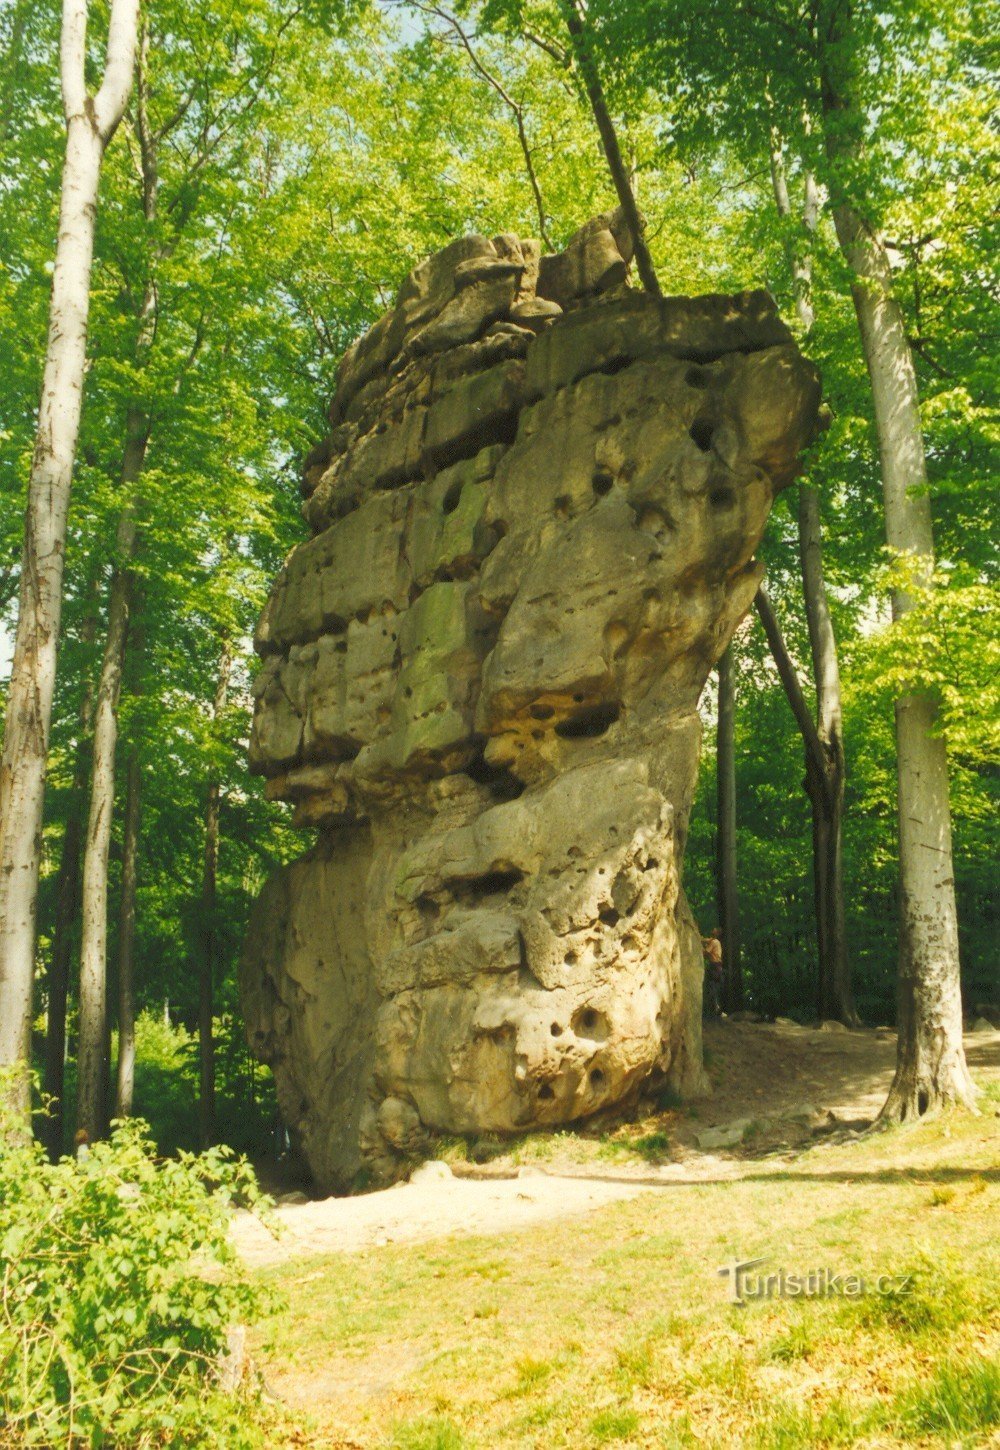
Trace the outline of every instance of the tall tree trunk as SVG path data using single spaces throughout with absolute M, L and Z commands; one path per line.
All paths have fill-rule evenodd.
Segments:
M 63 1153 L 65 1112 L 64 1093 L 68 991 L 74 926 L 79 908 L 81 862 L 93 708 L 93 691 L 89 678 L 85 685 L 80 710 L 80 735 L 57 879 L 55 917 L 48 977 L 48 996 L 43 1090 L 51 1105 L 41 1135 L 53 1163 Z M 92 644 L 97 621 L 89 616 L 84 622 L 83 633 L 87 642 Z
M 201 1146 L 206 1149 L 214 1141 L 215 1119 L 215 1071 L 213 1026 L 215 959 L 215 921 L 217 906 L 217 884 L 221 787 L 217 775 L 213 775 L 208 784 L 201 910 L 202 916 L 202 956 L 200 966 L 199 993 L 200 1134 Z M 217 724 L 225 707 L 232 664 L 231 648 L 226 640 L 220 658 L 213 709 L 213 724 Z
M 860 1024 L 854 1002 L 846 935 L 842 856 L 842 830 L 846 767 L 843 737 L 841 682 L 837 648 L 823 576 L 819 493 L 814 487 L 802 482 L 799 500 L 799 550 L 817 703 L 817 731 L 822 754 L 822 774 L 813 769 L 814 782 L 810 794 L 813 805 L 815 872 L 817 880 L 817 917 L 820 924 L 821 966 L 819 977 L 818 1006 L 820 1018 L 835 1018 L 852 1027 Z M 807 774 L 814 764 L 807 750 Z
M 816 694 L 819 756 L 806 740 L 806 789 L 811 808 L 815 916 L 818 953 L 817 1009 L 820 1019 L 835 1018 L 850 1026 L 860 1025 L 854 1003 L 847 946 L 842 871 L 842 824 L 846 766 L 843 744 L 841 686 L 837 648 L 823 576 L 821 514 L 818 490 L 803 479 L 799 485 L 798 527 L 800 563 L 811 650 L 813 680 Z M 788 260 L 793 279 L 796 312 L 804 335 L 808 335 L 814 323 L 811 246 L 818 218 L 818 191 L 812 172 L 806 171 L 803 182 L 802 238 L 788 241 Z M 776 209 L 786 222 L 793 215 L 779 134 L 771 132 L 771 173 Z
M 79 904 L 79 881 L 84 821 L 86 774 L 83 762 L 84 750 L 81 743 L 64 834 L 56 887 L 55 919 L 49 968 L 43 1091 L 49 1102 L 49 1111 L 40 1133 L 51 1161 L 55 1162 L 61 1155 L 64 1145 L 64 1090 L 68 991 L 73 928 Z
M 717 900 L 724 959 L 723 1004 L 727 1012 L 742 1009 L 744 1000 L 742 975 L 737 876 L 735 733 L 735 671 L 731 644 L 721 657 L 718 664 L 717 785 Z
M 104 151 L 124 112 L 132 81 L 139 0 L 112 0 L 104 77 L 95 97 L 88 95 L 85 80 L 87 0 L 64 0 L 60 49 L 61 84 L 67 133 L 46 357 L 25 524 L 18 617 L 0 771 L 0 1067 L 29 1062 L 38 884 L 45 780 L 56 669 L 68 509 L 84 385 L 90 277 L 100 168 Z M 28 1077 L 22 1074 L 12 1092 L 12 1105 L 26 1125 L 30 1118 Z
M 119 964 L 118 1052 L 116 1080 L 115 1111 L 117 1118 L 131 1117 L 133 1107 L 135 1068 L 135 1007 L 134 954 L 138 851 L 141 807 L 141 770 L 138 752 L 134 746 L 129 752 L 126 776 L 126 793 L 123 827 L 123 846 L 119 940 Z
M 619 144 L 614 124 L 607 106 L 599 71 L 593 52 L 591 40 L 580 12 L 579 0 L 560 0 L 560 7 L 571 39 L 572 49 L 591 107 L 610 174 L 631 234 L 637 268 L 644 290 L 655 296 L 662 295 L 649 250 L 645 240 L 643 225 Z
M 883 1120 L 910 1120 L 951 1102 L 973 1106 L 975 1094 L 964 1055 L 958 933 L 952 853 L 947 756 L 944 740 L 936 733 L 937 711 L 932 697 L 913 691 L 898 699 L 895 706 L 900 866 L 899 1008 L 897 1069 L 882 1115 Z M 882 477 L 887 542 L 892 553 L 906 559 L 917 582 L 930 587 L 934 566 L 934 542 L 916 375 L 902 309 L 895 295 L 885 243 L 867 213 L 864 199 L 849 193 L 842 179 L 856 177 L 864 123 L 854 99 L 848 10 L 831 16 L 823 52 L 823 102 L 826 150 L 831 165 L 833 216 L 840 248 L 855 277 L 852 293 L 872 394 Z M 895 587 L 892 598 L 893 621 L 899 621 L 914 605 L 904 586 Z
M 114 810 L 118 712 L 133 592 L 132 562 L 139 537 L 135 501 L 127 499 L 119 522 L 116 563 L 109 593 L 107 632 L 97 695 L 95 719 L 91 795 L 83 873 L 81 955 L 80 963 L 77 1124 L 92 1140 L 102 1135 L 105 1121 L 104 1086 L 108 1075 L 107 960 L 107 917 L 108 867 Z M 130 490 L 141 474 L 149 438 L 149 418 L 133 407 L 128 416 L 125 454 L 121 473 L 123 489 Z

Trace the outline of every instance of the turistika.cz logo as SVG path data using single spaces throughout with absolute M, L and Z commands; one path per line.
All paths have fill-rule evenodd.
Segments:
M 747 1260 L 734 1260 L 718 1269 L 718 1274 L 728 1279 L 727 1289 L 729 1302 L 740 1304 L 757 1300 L 842 1297 L 849 1299 L 858 1299 L 872 1293 L 895 1296 L 908 1293 L 912 1286 L 912 1275 L 880 1274 L 871 1280 L 860 1274 L 819 1268 L 803 1273 L 790 1273 L 782 1269 L 767 1274 L 751 1272 L 767 1262 L 766 1257 Z

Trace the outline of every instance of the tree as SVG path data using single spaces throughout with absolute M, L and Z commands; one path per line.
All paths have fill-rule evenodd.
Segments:
M 724 972 L 723 981 L 723 1004 L 728 1012 L 742 1009 L 744 1000 L 741 958 L 738 887 L 735 735 L 736 685 L 733 650 L 730 644 L 720 658 L 718 668 L 717 757 L 717 791 L 716 882 L 717 904 L 723 949 Z
M 713 96 L 709 123 L 720 134 L 757 140 L 763 152 L 774 124 L 799 147 L 824 182 L 840 249 L 852 275 L 851 288 L 867 370 L 880 456 L 887 543 L 924 584 L 933 578 L 934 553 L 925 459 L 913 357 L 879 219 L 892 189 L 895 130 L 885 119 L 911 87 L 920 48 L 937 42 L 935 16 L 916 5 L 887 14 L 866 0 L 825 0 L 812 12 L 779 2 L 765 14 L 739 0 L 714 0 L 696 8 L 638 0 L 635 5 L 595 7 L 624 54 L 623 26 L 646 76 L 696 109 L 702 96 Z M 899 1062 L 884 1116 L 910 1118 L 948 1101 L 972 1102 L 972 1089 L 963 1054 L 957 927 L 952 860 L 946 748 L 937 729 L 933 695 L 917 687 L 901 696 L 896 706 L 900 865 Z M 911 606 L 903 586 L 893 590 L 893 616 L 898 622 Z M 886 141 L 876 144 L 872 116 L 876 107 Z
M 84 386 L 90 277 L 101 161 L 124 112 L 131 86 L 137 32 L 138 0 L 112 0 L 104 75 L 95 96 L 86 86 L 87 0 L 64 0 L 60 57 L 60 69 L 66 132 L 59 233 L 54 266 L 47 352 L 25 524 L 17 630 L 0 769 L 0 1067 L 29 1059 L 37 897 L 45 777 L 55 682 L 67 516 Z M 19 1110 L 26 1117 L 29 1106 L 26 1081 L 20 1092 Z
M 817 26 L 825 148 L 829 162 L 832 212 L 840 247 L 854 275 L 851 288 L 871 388 L 880 455 L 887 543 L 893 554 L 906 559 L 915 579 L 926 588 L 934 577 L 934 545 L 923 434 L 913 356 L 873 198 L 864 183 L 863 136 L 866 125 L 858 79 L 868 49 L 848 5 L 828 0 Z M 947 752 L 937 726 L 937 707 L 930 693 L 909 691 L 896 700 L 900 897 L 898 1064 L 882 1118 L 909 1119 L 950 1101 L 971 1105 L 975 1096 L 963 1050 L 957 913 L 954 888 Z M 893 618 L 900 621 L 913 606 L 904 583 L 893 589 Z
M 820 493 L 814 483 L 805 477 L 798 484 L 798 528 L 799 558 L 807 619 L 816 707 L 816 732 L 804 733 L 806 764 L 806 789 L 811 805 L 815 906 L 818 952 L 817 1008 L 820 1019 L 835 1018 L 850 1026 L 860 1025 L 853 998 L 846 935 L 842 850 L 845 777 L 841 681 L 837 646 L 824 579 Z M 818 188 L 811 170 L 805 169 L 802 179 L 803 198 L 800 234 L 790 235 L 786 246 L 798 320 L 803 336 L 808 338 L 816 318 L 812 298 L 812 250 L 819 212 Z M 787 225 L 793 216 L 780 133 L 772 127 L 770 141 L 770 167 L 775 204 L 780 220 Z M 760 612 L 769 640 L 780 632 L 772 610 L 768 619 Z M 778 663 L 783 682 L 789 689 L 788 667 Z M 791 700 L 794 715 L 802 718 L 797 700 Z
M 125 1118 L 132 1114 L 135 1084 L 136 1047 L 135 930 L 138 855 L 140 834 L 142 773 L 138 751 L 134 746 L 129 753 L 126 774 L 126 790 L 123 825 L 123 849 L 119 930 L 118 975 L 118 1053 L 116 1069 L 115 1118 Z
M 199 978 L 199 1026 L 200 1136 L 203 1149 L 211 1145 L 215 1130 L 215 1073 L 213 1027 L 216 962 L 216 925 L 221 784 L 216 772 L 212 772 L 208 782 L 205 812 L 205 836 L 201 904 L 202 948 Z M 212 725 L 219 726 L 226 705 L 233 660 L 232 646 L 224 639 L 220 653 L 215 695 L 212 710 Z
M 177 347 L 177 318 L 164 315 L 163 296 L 169 296 L 169 267 L 184 242 L 206 224 L 205 209 L 219 199 L 218 184 L 224 168 L 237 168 L 260 123 L 260 109 L 290 24 L 298 15 L 297 7 L 250 6 L 220 44 L 200 16 L 192 28 L 203 49 L 201 73 L 186 76 L 167 55 L 157 56 L 156 39 L 170 35 L 178 21 L 168 0 L 162 0 L 142 22 L 136 61 L 135 99 L 126 128 L 135 175 L 130 179 L 138 206 L 123 206 L 120 272 L 131 324 L 120 361 L 126 379 L 121 460 L 116 491 L 120 499 L 107 608 L 107 624 L 95 713 L 90 805 L 83 873 L 80 969 L 77 1122 L 92 1140 L 103 1132 L 108 1028 L 107 999 L 107 938 L 109 863 L 114 808 L 119 705 L 133 603 L 135 565 L 152 505 L 142 494 L 150 447 L 164 430 L 186 378 L 211 337 L 218 310 L 213 299 L 204 298 L 185 347 Z M 232 206 L 246 203 L 246 185 L 238 179 L 226 200 Z M 214 249 L 225 246 L 228 224 L 215 225 Z M 243 63 L 234 74 L 234 53 Z

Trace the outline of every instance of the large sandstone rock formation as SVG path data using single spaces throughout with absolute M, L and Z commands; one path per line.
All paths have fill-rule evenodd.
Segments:
M 432 1133 L 509 1133 L 581 1119 L 622 1101 L 655 1071 L 686 1092 L 700 1085 L 701 950 L 679 879 L 699 749 L 698 699 L 710 671 L 751 602 L 762 572 L 754 557 L 775 492 L 789 482 L 816 422 L 819 382 L 764 293 L 656 300 L 627 288 L 627 235 L 615 213 L 590 222 L 557 257 L 512 236 L 463 238 L 413 270 L 391 311 L 344 356 L 331 409 L 332 433 L 307 463 L 305 513 L 315 536 L 291 552 L 261 620 L 251 765 L 268 777 L 268 795 L 293 802 L 298 824 L 320 828 L 316 846 L 267 885 L 253 920 L 241 975 L 250 1045 L 274 1069 L 282 1110 L 322 1185 L 345 1186 L 363 1163 L 387 1177 Z

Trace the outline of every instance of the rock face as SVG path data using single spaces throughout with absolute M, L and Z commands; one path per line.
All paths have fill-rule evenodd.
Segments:
M 304 511 L 315 535 L 291 552 L 261 619 L 251 759 L 272 797 L 294 802 L 296 823 L 319 828 L 318 845 L 267 884 L 253 919 L 240 976 L 250 1044 L 274 1070 L 283 1113 L 321 1184 L 344 1187 L 363 1165 L 388 1178 L 433 1134 L 511 1133 L 578 1120 L 622 1101 L 656 1071 L 684 1093 L 699 1086 L 702 955 L 679 879 L 701 736 L 696 706 L 707 676 L 751 602 L 763 571 L 754 557 L 775 492 L 791 481 L 816 421 L 820 384 L 764 293 L 657 300 L 627 288 L 628 234 L 614 213 L 591 221 L 557 257 L 512 236 L 463 238 L 413 270 L 391 311 L 347 353 L 340 366 L 328 440 L 306 461 Z

